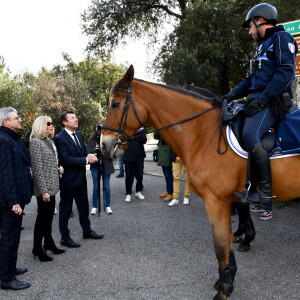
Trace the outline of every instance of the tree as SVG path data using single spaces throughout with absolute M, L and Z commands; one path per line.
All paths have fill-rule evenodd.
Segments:
M 160 73 L 162 80 L 168 83 L 178 82 L 178 84 L 191 83 L 209 89 L 218 94 L 225 94 L 243 79 L 247 74 L 249 67 L 248 63 L 252 53 L 251 49 L 256 49 L 255 45 L 245 29 L 241 26 L 250 8 L 257 4 L 257 1 L 249 0 L 245 1 L 229 0 L 219 0 L 217 1 L 208 1 L 205 3 L 198 1 L 186 12 L 186 17 L 178 26 L 172 36 L 168 39 L 168 43 L 162 48 L 160 55 L 156 61 L 156 65 Z M 293 11 L 291 2 L 277 0 L 272 4 L 276 5 L 279 12 L 279 22 L 285 22 L 296 16 L 295 11 L 299 14 L 299 8 Z
M 95 52 L 102 50 L 106 50 L 110 47 L 114 47 L 122 43 L 127 36 L 138 38 L 145 34 L 155 39 L 160 28 L 172 18 L 180 20 L 184 18 L 186 10 L 189 4 L 195 2 L 187 0 L 133 0 L 92 0 L 91 6 L 86 10 L 82 16 L 83 24 L 83 31 L 90 39 L 87 50 Z
M 230 90 L 230 84 L 237 82 L 246 75 L 252 42 L 248 37 L 241 25 L 249 8 L 253 5 L 253 1 L 220 0 L 220 1 L 197 2 L 187 13 L 185 18 L 176 29 L 174 33 L 174 37 L 170 38 L 167 45 L 163 47 L 159 57 L 155 63 L 160 71 L 161 77 L 167 83 L 177 82 L 178 84 L 191 83 L 208 89 L 218 94 L 224 94 Z M 179 65 L 183 67 L 182 69 L 184 76 L 177 70 Z
M 109 56 L 103 57 L 89 56 L 84 60 L 78 63 L 74 62 L 67 53 L 63 54 L 66 65 L 57 65 L 51 71 L 43 67 L 37 75 L 29 72 L 11 78 L 11 74 L 7 69 L 3 58 L 0 56 L 0 107 L 4 107 L 11 106 L 16 108 L 23 121 L 23 129 L 21 133 L 23 137 L 31 129 L 33 121 L 39 116 L 43 115 L 47 115 L 51 117 L 54 123 L 57 132 L 61 131 L 61 125 L 59 122 L 59 117 L 62 112 L 68 109 L 74 110 L 79 120 L 80 128 L 86 140 L 88 138 L 97 124 L 104 121 L 110 102 L 110 91 L 114 84 L 121 78 L 125 71 L 125 67 L 112 63 Z
M 8 107 L 10 106 L 16 109 L 23 122 L 22 123 L 22 131 L 20 131 L 21 136 L 25 137 L 26 133 L 30 130 L 32 122 L 36 118 L 37 112 L 33 97 L 33 93 L 24 83 L 21 76 L 17 76 L 11 77 L 10 71 L 6 69 L 6 65 L 3 57 L 0 57 L 0 107 Z
M 86 59 L 78 63 L 76 63 L 72 60 L 68 54 L 64 53 L 63 56 L 66 63 L 65 67 L 60 66 L 56 66 L 54 69 L 58 77 L 59 75 L 70 73 L 75 76 L 79 76 L 88 83 L 89 92 L 92 98 L 100 105 L 102 113 L 106 113 L 108 109 L 109 103 L 110 90 L 113 86 L 123 75 L 126 70 L 125 66 L 112 63 L 109 55 L 103 56 L 94 56 L 88 55 Z
M 192 83 L 209 89 L 218 94 L 225 94 L 247 74 L 249 62 L 254 47 L 253 43 L 241 25 L 250 8 L 257 4 L 257 0 L 197 0 L 191 1 L 167 0 L 163 1 L 157 0 L 150 1 L 146 0 L 137 1 L 127 0 L 110 1 L 106 0 L 94 0 L 88 10 L 83 14 L 84 32 L 89 36 L 91 41 L 86 49 L 93 51 L 107 50 L 107 47 L 113 47 L 125 41 L 127 36 L 139 37 L 145 33 L 154 41 L 160 28 L 172 18 L 178 21 L 173 31 L 167 39 L 154 63 L 154 64 L 163 81 L 170 84 Z M 279 13 L 279 22 L 284 22 L 299 18 L 300 13 L 299 0 L 269 0 L 268 2 L 276 6 Z
M 54 72 L 44 69 L 36 76 L 29 74 L 25 74 L 24 79 L 27 85 L 32 89 L 33 93 L 34 102 L 37 108 L 37 115 L 47 115 L 51 117 L 54 123 L 56 130 L 60 132 L 61 126 L 59 122 L 59 117 L 62 111 L 69 109 L 75 110 L 82 120 L 82 128 L 85 124 L 89 124 L 89 121 L 97 122 L 98 117 L 96 106 L 92 99 L 90 97 L 88 87 L 86 83 L 78 77 L 67 74 L 63 77 L 57 77 Z
M 61 131 L 61 125 L 59 122 L 59 117 L 62 112 L 68 109 L 72 109 L 76 114 L 79 120 L 80 130 L 87 140 L 97 124 L 105 119 L 109 104 L 109 96 L 110 90 L 114 83 L 119 80 L 124 71 L 124 67 L 113 64 L 108 60 L 102 61 L 95 57 L 90 56 L 86 59 L 78 63 L 74 62 L 69 55 L 65 53 L 64 58 L 66 65 L 57 65 L 52 70 L 42 69 L 36 76 L 30 73 L 24 74 L 23 79 L 26 85 L 32 92 L 38 115 L 49 115 L 53 121 L 57 132 Z

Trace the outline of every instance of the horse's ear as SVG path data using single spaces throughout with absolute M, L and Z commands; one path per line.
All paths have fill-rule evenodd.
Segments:
M 130 65 L 130 66 L 127 71 L 125 75 L 123 76 L 122 83 L 122 87 L 126 89 L 130 86 L 131 83 L 134 78 L 134 69 L 133 65 Z

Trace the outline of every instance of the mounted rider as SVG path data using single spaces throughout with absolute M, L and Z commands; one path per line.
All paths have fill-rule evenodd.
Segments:
M 247 106 L 244 114 L 245 118 L 243 130 L 243 139 L 252 167 L 257 173 L 259 184 L 259 189 L 258 193 L 252 193 L 252 197 L 247 200 L 268 210 L 272 206 L 272 186 L 271 167 L 269 155 L 262 145 L 261 140 L 264 134 L 268 132 L 275 122 L 286 116 L 292 104 L 292 93 L 291 89 L 293 80 L 295 75 L 295 68 L 296 54 L 298 50 L 297 45 L 293 37 L 284 30 L 283 26 L 276 26 L 278 19 L 277 11 L 275 7 L 266 3 L 262 3 L 251 8 L 242 27 L 249 28 L 249 34 L 253 39 L 259 43 L 250 65 L 250 70 L 247 77 L 228 94 L 221 97 L 229 101 L 242 98 L 247 96 Z

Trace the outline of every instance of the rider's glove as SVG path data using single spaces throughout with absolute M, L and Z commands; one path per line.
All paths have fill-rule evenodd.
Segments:
M 260 99 L 255 99 L 257 100 L 251 101 L 251 102 L 247 104 L 246 109 L 244 115 L 246 117 L 250 117 L 254 115 L 258 112 L 262 110 L 263 108 L 267 106 L 267 102 L 264 101 Z
M 225 95 L 220 96 L 218 100 L 218 102 L 222 103 L 224 100 L 227 100 L 227 103 L 231 102 L 233 100 L 234 96 L 235 95 L 231 92 Z

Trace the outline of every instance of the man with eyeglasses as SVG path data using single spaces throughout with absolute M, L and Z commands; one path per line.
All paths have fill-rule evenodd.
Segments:
M 0 243 L 0 267 L 1 289 L 20 290 L 30 287 L 29 283 L 18 281 L 15 276 L 28 272 L 26 268 L 16 268 L 17 254 L 20 240 L 23 211 L 25 205 L 29 203 L 31 199 L 31 185 L 30 162 L 30 158 L 26 150 L 24 143 L 22 142 L 18 133 L 22 128 L 22 119 L 18 117 L 17 112 L 14 108 L 10 107 L 0 109 L 0 203 L 0 215 L 3 221 L 3 225 Z

